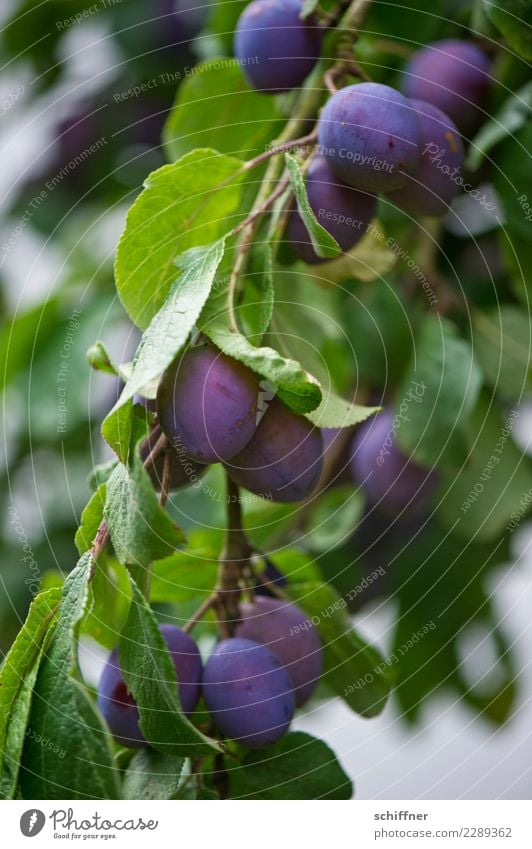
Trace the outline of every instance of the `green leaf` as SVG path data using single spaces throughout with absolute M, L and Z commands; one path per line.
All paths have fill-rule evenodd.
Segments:
M 486 378 L 502 398 L 518 400 L 532 388 L 531 377 L 532 373 L 531 356 L 532 342 L 530 321 L 526 314 L 517 307 L 504 305 L 500 309 L 487 313 L 476 311 L 473 317 L 475 354 Z
M 61 593 L 60 587 L 55 587 L 40 593 L 31 604 L 25 623 L 17 636 L 0 669 L 0 799 L 13 799 L 16 791 L 19 767 L 30 712 L 33 689 L 42 655 L 42 650 L 45 639 L 52 629 L 57 615 Z
M 122 463 L 128 462 L 132 432 L 132 424 L 133 406 L 131 398 L 123 403 L 119 401 L 103 421 L 101 429 L 102 435 Z
M 383 279 L 362 288 L 351 296 L 344 305 L 344 313 L 346 325 L 354 350 L 353 357 L 358 379 L 373 386 L 380 387 L 387 384 L 396 385 L 408 364 L 413 353 L 413 334 L 418 318 L 413 304 L 409 304 L 408 310 L 403 302 L 400 289 Z
M 420 463 L 429 466 L 440 463 L 444 452 L 453 452 L 456 442 L 462 440 L 467 419 L 480 393 L 482 377 L 469 343 L 458 337 L 454 325 L 442 318 L 426 317 L 419 330 L 412 365 L 406 372 L 396 391 L 395 406 L 398 424 L 396 438 L 403 451 Z
M 124 799 L 143 800 L 169 800 L 176 794 L 180 781 L 181 774 L 185 761 L 183 757 L 167 754 L 151 749 L 145 749 L 135 754 L 130 763 L 124 777 L 123 788 Z
M 136 701 L 140 716 L 139 725 L 145 737 L 153 747 L 164 754 L 182 757 L 206 754 L 219 749 L 218 744 L 204 735 L 183 715 L 178 694 L 175 668 L 152 611 L 136 584 L 132 581 L 133 598 L 128 620 L 119 644 L 119 656 L 120 666 L 129 691 Z
M 342 544 L 348 539 L 352 537 L 353 531 L 361 517 L 364 506 L 363 495 L 350 484 L 334 486 L 327 490 L 313 503 L 307 525 L 308 529 L 305 539 L 305 543 L 314 553 L 326 552 L 332 548 Z
M 504 421 L 501 417 L 500 412 L 488 398 L 482 396 L 472 415 L 468 430 L 471 448 L 467 461 L 462 468 L 448 473 L 442 481 L 442 499 L 437 511 L 443 523 L 461 537 L 482 541 L 495 539 L 503 533 L 514 513 L 522 516 L 522 501 L 530 491 L 532 478 L 531 461 L 513 440 L 512 433 L 515 422 L 519 416 L 519 411 L 511 410 Z
M 528 60 L 532 60 L 532 6 L 529 0 L 483 0 L 484 8 L 489 18 L 493 23 L 506 38 L 510 46 L 520 56 Z
M 315 378 L 303 369 L 296 361 L 282 357 L 275 349 L 267 347 L 254 347 L 243 333 L 239 332 L 231 323 L 231 318 L 227 310 L 227 287 L 219 287 L 209 298 L 198 322 L 198 327 L 226 354 L 242 362 L 265 379 L 268 383 L 263 389 L 273 389 L 282 401 L 296 413 L 305 413 L 318 407 L 322 397 L 319 385 Z
M 340 397 L 331 391 L 326 391 L 322 400 L 318 408 L 310 413 L 306 413 L 306 417 L 317 427 L 332 428 L 343 428 L 350 427 L 363 421 L 380 411 L 381 407 L 368 407 L 351 403 Z
M 19 313 L 8 321 L 4 319 L 0 333 L 0 361 L 2 365 L 0 380 L 0 390 L 4 389 L 21 370 L 25 370 L 30 362 L 38 355 L 39 351 L 56 329 L 61 320 L 60 309 L 60 302 L 58 298 L 50 298 L 44 304 L 40 304 L 25 312 Z
M 91 490 L 96 491 L 100 485 L 106 483 L 117 464 L 116 458 L 98 465 L 93 468 L 88 476 L 87 481 Z
M 433 519 L 415 534 L 405 537 L 390 566 L 389 573 L 392 583 L 390 594 L 399 606 L 389 661 L 396 673 L 394 694 L 406 720 L 416 721 L 429 698 L 441 699 L 442 689 L 447 690 L 453 702 L 458 697 L 499 725 L 511 715 L 517 692 L 517 675 L 508 639 L 502 633 L 492 604 L 493 582 L 508 562 L 509 553 L 507 544 L 500 537 L 489 543 L 481 543 L 450 532 Z M 468 686 L 463 662 L 462 639 L 469 628 L 473 628 L 476 634 L 474 643 L 486 660 L 489 671 L 483 682 L 482 693 L 472 680 Z M 493 661 L 488 651 L 489 643 L 479 633 L 490 635 L 495 651 Z M 482 671 L 474 668 L 474 677 L 482 677 Z M 479 657 L 473 654 L 471 661 L 475 667 Z M 470 644 L 466 653 L 472 654 Z
M 365 282 L 371 282 L 379 279 L 393 269 L 397 262 L 398 256 L 392 246 L 395 242 L 386 236 L 379 221 L 375 220 L 368 225 L 367 231 L 356 245 L 335 259 L 323 263 L 313 273 L 322 281 L 326 281 L 330 283 L 342 283 L 353 279 Z
M 452 14 L 457 14 L 450 11 L 449 0 L 433 0 L 428 8 L 426 0 L 402 0 L 401 3 L 372 3 L 364 22 L 364 30 L 371 34 L 378 34 L 379 39 L 392 39 L 395 45 L 401 45 L 410 46 L 414 49 L 418 49 L 421 45 L 441 36 L 442 28 L 442 22 L 448 20 Z M 337 34 L 342 34 L 340 29 Z
M 119 797 L 116 771 L 113 766 L 109 737 L 95 708 L 84 687 L 72 677 L 77 668 L 77 634 L 79 624 L 85 612 L 88 595 L 88 579 L 92 566 L 91 554 L 85 554 L 65 581 L 58 620 L 52 642 L 41 664 L 37 678 L 29 723 L 33 735 L 27 737 L 23 754 L 21 781 L 23 796 L 30 799 L 114 799 Z
M 115 552 L 119 562 L 146 566 L 153 561 L 166 557 L 185 541 L 184 534 L 161 506 L 150 479 L 137 450 L 130 466 L 118 465 L 109 478 L 104 513 Z
M 197 601 L 198 606 L 213 590 L 217 581 L 219 547 L 214 548 L 188 545 L 186 551 L 176 552 L 170 557 L 156 561 L 153 565 L 150 598 L 152 602 L 172 602 L 183 604 L 190 600 Z
M 237 159 L 222 155 L 211 149 L 201 149 L 189 153 L 172 165 L 166 165 L 149 175 L 142 192 L 129 211 L 116 256 L 115 271 L 118 293 L 132 320 L 143 329 L 147 327 L 168 298 L 169 292 L 179 290 L 180 282 L 176 283 L 175 258 L 189 249 L 214 242 L 226 234 L 232 227 L 231 217 L 238 211 L 241 189 L 242 163 Z
M 307 194 L 305 183 L 298 163 L 293 155 L 286 153 L 285 159 L 291 182 L 296 198 L 298 211 L 310 237 L 314 251 L 319 257 L 332 258 L 339 256 L 342 251 L 335 239 L 319 223 L 310 204 Z
M 304 19 L 311 16 L 316 10 L 320 4 L 320 0 L 303 0 L 303 4 L 302 9 L 300 16 L 303 20 Z
M 207 147 L 216 149 L 221 153 L 245 159 L 249 159 L 264 151 L 266 143 L 276 136 L 280 127 L 280 116 L 275 98 L 267 97 L 251 89 L 245 80 L 241 67 L 235 61 L 219 58 L 200 63 L 178 89 L 176 99 L 163 130 L 163 138 L 168 158 L 172 161 L 196 148 Z
M 125 382 L 128 378 L 130 373 L 130 368 L 129 364 L 123 365 L 122 366 L 115 363 L 108 352 L 103 342 L 97 340 L 88 350 L 86 354 L 87 361 L 93 369 L 114 375 L 118 377 Z
M 306 612 L 321 634 L 324 654 L 324 671 L 321 679 L 357 713 L 368 718 L 378 715 L 384 708 L 390 689 L 390 679 L 388 667 L 379 652 L 363 640 L 351 626 L 347 610 L 347 603 L 329 584 L 319 583 L 289 584 L 287 591 L 289 597 Z
M 122 461 L 127 462 L 131 437 L 131 399 L 138 393 L 142 394 L 143 387 L 158 378 L 172 362 L 185 343 L 198 318 L 211 290 L 215 275 L 224 253 L 224 240 L 220 240 L 206 247 L 190 249 L 176 261 L 181 273 L 169 292 L 160 310 L 152 319 L 142 338 L 134 359 L 130 377 L 117 403 L 106 418 L 102 426 L 103 435 Z
M 288 734 L 280 741 L 264 750 L 247 754 L 240 767 L 230 769 L 230 795 L 232 799 L 285 800 L 351 799 L 353 792 L 353 786 L 350 779 L 343 770 L 331 749 L 322 741 L 302 732 L 294 732 Z
M 81 518 L 81 523 L 75 535 L 75 543 L 80 556 L 90 549 L 94 540 L 103 517 L 103 512 L 106 495 L 106 486 L 103 482 L 92 496 L 82 513 Z
M 528 81 L 519 91 L 512 93 L 495 116 L 491 118 L 485 123 L 472 142 L 469 148 L 466 165 L 469 169 L 476 170 L 482 163 L 486 155 L 497 145 L 509 136 L 511 136 L 523 127 L 529 118 L 532 107 L 532 81 Z
M 89 595 L 86 612 L 81 624 L 81 634 L 89 636 L 110 651 L 114 648 L 127 620 L 131 598 L 129 575 L 127 568 L 120 563 L 106 551 L 99 555 L 89 589 Z
M 255 344 L 260 344 L 270 324 L 273 312 L 274 302 L 273 269 L 272 252 L 270 244 L 266 242 L 259 242 L 252 245 L 246 270 L 244 290 L 237 311 L 238 320 L 249 340 Z

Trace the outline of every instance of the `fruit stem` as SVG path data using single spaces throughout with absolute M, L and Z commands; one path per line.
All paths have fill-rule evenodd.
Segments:
M 219 596 L 217 591 L 209 596 L 205 600 L 198 608 L 182 629 L 185 633 L 189 633 L 192 629 L 204 616 L 207 612 L 219 602 Z
M 169 494 L 171 479 L 171 457 L 169 447 L 166 446 L 164 458 L 163 472 L 161 488 L 160 501 L 161 507 L 165 507 Z
M 224 547 L 220 557 L 217 587 L 215 593 L 219 597 L 221 610 L 221 620 L 220 625 L 221 631 L 231 634 L 240 617 L 239 606 L 241 595 L 241 584 L 243 572 L 249 565 L 252 549 L 242 528 L 242 515 L 240 494 L 238 486 L 226 475 L 227 487 L 227 523 Z
M 236 235 L 250 225 L 254 223 L 257 218 L 269 209 L 269 208 L 283 193 L 289 184 L 289 178 L 284 178 L 279 181 L 277 188 L 262 202 L 262 204 L 255 208 L 246 219 L 234 228 L 229 235 L 232 236 Z
M 358 31 L 363 23 L 371 5 L 372 5 L 373 0 L 353 0 L 353 1 L 340 20 L 337 27 L 338 30 L 353 30 Z
M 252 159 L 247 161 L 244 166 L 245 171 L 250 170 L 268 159 L 281 153 L 289 151 L 297 147 L 301 147 L 307 144 L 313 144 L 318 136 L 316 127 L 312 132 L 299 138 L 282 142 L 274 145 L 268 150 Z

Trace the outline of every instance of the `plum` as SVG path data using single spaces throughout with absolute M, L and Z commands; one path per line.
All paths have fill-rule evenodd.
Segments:
M 423 138 L 420 165 L 404 187 L 387 195 L 398 206 L 412 215 L 440 216 L 446 213 L 451 202 L 460 189 L 460 177 L 464 159 L 464 152 L 461 138 L 455 125 L 440 109 L 424 101 L 410 100 L 416 110 L 421 125 Z
M 235 54 L 250 85 L 259 92 L 279 93 L 299 86 L 315 66 L 320 53 L 321 43 L 321 31 L 314 21 L 301 20 L 302 0 L 256 0 L 245 8 L 238 21 L 235 39 Z
M 463 133 L 472 133 L 482 120 L 482 109 L 485 105 L 490 86 L 490 73 L 491 63 L 488 57 L 475 43 L 450 39 L 433 42 L 415 53 L 407 64 L 404 73 L 403 89 L 407 96 L 414 99 L 428 102 L 437 107 L 449 117 Z
M 267 648 L 252 640 L 234 637 L 221 642 L 207 661 L 204 671 L 202 692 L 208 709 L 216 725 L 224 735 L 251 748 L 259 749 L 275 743 L 286 733 L 294 715 L 294 693 L 289 674 L 279 659 Z
M 380 509 L 395 515 L 406 507 L 409 515 L 429 511 L 436 483 L 436 472 L 416 463 L 402 453 L 397 444 L 393 415 L 389 409 L 364 423 L 358 428 L 354 438 L 352 448 L 351 469 L 355 482 L 361 486 L 370 504 L 378 505 Z
M 289 410 L 275 397 L 261 420 L 253 437 L 242 451 L 225 464 L 226 469 L 234 482 L 265 498 L 280 502 L 292 502 L 302 500 L 312 492 L 321 474 L 323 449 L 321 434 L 307 419 Z
M 100 710 L 113 736 L 121 745 L 133 748 L 142 748 L 148 745 L 139 727 L 139 714 L 135 700 L 128 690 L 120 669 L 116 648 L 109 657 L 104 667 L 98 686 L 97 702 Z M 159 627 L 173 661 L 178 682 L 178 690 L 183 712 L 187 717 L 192 714 L 199 699 L 201 688 L 202 666 L 200 655 L 195 641 L 187 634 L 175 626 L 164 624 Z
M 318 221 L 336 240 L 343 251 L 353 248 L 366 232 L 369 223 L 375 215 L 377 202 L 375 196 L 367 193 L 359 192 L 340 182 L 331 170 L 322 156 L 316 156 L 312 161 L 307 173 L 306 184 L 307 193 L 310 205 Z M 297 255 L 308 264 L 315 264 L 327 261 L 316 254 L 305 226 L 296 207 L 291 213 L 287 229 L 287 237 Z
M 322 670 L 322 651 L 320 638 L 317 630 L 311 622 L 305 612 L 295 605 L 276 598 L 258 597 L 252 602 L 243 602 L 240 607 L 242 621 L 235 630 L 235 636 L 249 639 L 267 646 L 285 666 L 293 683 L 296 706 L 301 706 L 310 698 L 318 683 Z
M 319 151 L 335 174 L 348 185 L 367 192 L 391 191 L 402 187 L 407 181 L 408 175 L 414 173 L 419 164 L 422 138 L 421 128 L 416 111 L 402 94 L 390 87 L 379 83 L 360 83 L 342 88 L 332 95 L 323 109 L 319 123 Z
M 183 356 L 172 364 L 162 377 L 157 392 L 157 413 L 162 430 L 178 453 L 200 463 L 206 463 L 229 460 L 244 448 L 255 433 L 259 390 L 259 379 L 250 369 L 209 345 L 188 348 Z

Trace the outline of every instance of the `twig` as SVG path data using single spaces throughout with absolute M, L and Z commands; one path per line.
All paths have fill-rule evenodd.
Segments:
M 143 463 L 145 469 L 150 467 L 167 446 L 167 437 L 161 432 L 156 441 L 153 445 Z M 148 445 L 151 445 L 153 441 L 153 431 L 148 438 Z
M 219 601 L 219 597 L 218 593 L 213 593 L 203 602 L 184 626 L 182 629 L 185 633 L 189 633 L 192 629 L 204 616 L 211 608 L 216 606 Z
M 172 459 L 170 451 L 167 446 L 164 458 L 162 482 L 161 484 L 160 505 L 164 508 L 168 499 L 169 492 L 170 488 L 172 467 Z
M 278 186 L 258 207 L 254 209 L 246 219 L 238 225 L 230 232 L 229 236 L 234 236 L 255 222 L 258 217 L 268 210 L 273 203 L 281 196 L 289 184 L 289 178 L 286 177 L 279 181 Z
M 244 166 L 244 170 L 247 171 L 255 167 L 274 156 L 298 147 L 313 143 L 317 137 L 317 127 L 312 132 L 300 138 L 286 141 L 277 144 L 273 146 L 268 150 L 252 159 L 247 161 Z

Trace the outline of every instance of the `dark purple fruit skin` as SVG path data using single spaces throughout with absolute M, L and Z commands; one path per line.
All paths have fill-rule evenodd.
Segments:
M 362 83 L 341 88 L 327 102 L 322 112 L 319 123 L 319 149 L 333 172 L 348 185 L 367 192 L 393 191 L 402 187 L 406 182 L 409 174 L 414 173 L 419 164 L 421 139 L 421 129 L 416 112 L 405 97 L 390 87 L 379 83 Z
M 295 605 L 276 598 L 258 597 L 252 602 L 243 602 L 240 607 L 242 621 L 235 630 L 235 636 L 249 639 L 264 645 L 277 656 L 286 668 L 294 686 L 295 702 L 298 707 L 307 702 L 317 686 L 322 672 L 323 662 L 321 643 L 317 630 L 309 620 L 305 612 Z
M 367 231 L 368 225 L 376 213 L 377 199 L 371 194 L 359 192 L 340 182 L 331 170 L 323 157 L 317 156 L 312 161 L 307 173 L 306 188 L 310 205 L 318 221 L 335 239 L 344 252 L 354 247 Z M 307 264 L 316 264 L 328 261 L 316 254 L 305 226 L 296 207 L 290 215 L 287 230 L 287 237 L 297 255 Z
M 203 695 L 208 709 L 216 726 L 227 737 L 254 749 L 264 748 L 278 741 L 287 731 L 293 717 L 295 707 L 292 683 L 286 670 L 278 658 L 264 646 L 250 640 L 239 638 L 231 638 L 221 642 L 206 663 L 203 676 Z
M 109 657 L 105 665 L 99 682 L 97 698 L 98 706 L 113 736 L 119 744 L 132 748 L 143 748 L 148 745 L 139 727 L 139 714 L 134 698 L 129 692 L 120 670 L 116 648 Z M 201 689 L 202 667 L 200 655 L 195 642 L 190 636 L 174 626 L 165 624 L 159 627 L 172 657 L 178 681 L 179 696 L 184 714 L 188 716 L 192 714 L 198 702 Z
M 423 137 L 420 165 L 414 174 L 403 188 L 388 194 L 389 199 L 402 209 L 412 215 L 439 216 L 446 214 L 451 202 L 460 190 L 460 175 L 464 160 L 464 151 L 462 141 L 456 126 L 444 112 L 429 103 L 417 100 L 411 100 L 420 121 Z
M 295 502 L 306 498 L 313 490 L 320 476 L 323 463 L 323 446 L 320 432 L 308 420 L 289 411 L 278 399 L 274 399 L 261 420 L 254 436 L 243 450 L 225 465 L 228 472 L 233 481 L 260 496 L 278 502 Z
M 174 448 L 181 454 L 200 463 L 208 463 L 229 460 L 246 446 L 255 432 L 257 408 L 259 393 L 259 379 L 252 371 L 237 361 L 228 357 L 208 344 L 190 349 L 168 369 L 161 379 L 157 394 L 157 414 L 163 431 Z
M 376 505 L 382 510 L 394 515 L 404 510 L 409 516 L 430 511 L 436 482 L 436 473 L 414 462 L 401 453 L 393 429 L 393 415 L 388 409 L 384 412 L 364 423 L 357 431 L 354 438 L 352 448 L 351 470 L 355 482 L 362 487 L 370 504 Z
M 249 83 L 255 90 L 270 93 L 282 92 L 299 86 L 313 69 L 320 55 L 321 43 L 321 30 L 311 21 L 304 21 L 299 18 L 302 8 L 302 0 L 256 0 L 246 7 L 239 19 L 235 39 L 235 55 L 242 64 L 242 69 Z
M 463 133 L 470 133 L 477 127 L 482 118 L 481 108 L 485 105 L 490 86 L 490 60 L 482 50 L 473 43 L 453 39 L 437 41 L 416 52 L 405 67 L 403 90 L 408 97 L 430 103 L 437 107 L 449 117 Z

